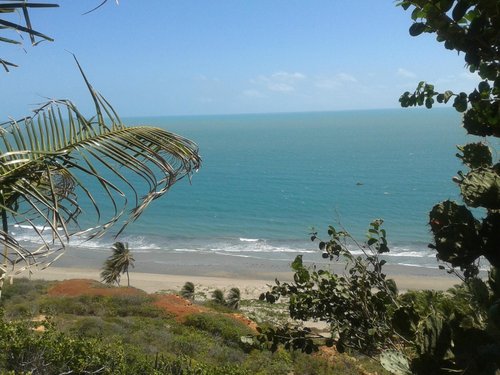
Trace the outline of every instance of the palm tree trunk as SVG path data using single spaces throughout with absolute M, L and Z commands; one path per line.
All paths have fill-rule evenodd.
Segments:
M 130 287 L 129 272 L 127 267 L 126 271 L 127 279 L 127 286 Z

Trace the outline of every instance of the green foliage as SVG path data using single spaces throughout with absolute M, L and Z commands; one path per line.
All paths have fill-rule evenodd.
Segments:
M 241 341 L 241 337 L 254 334 L 247 326 L 242 323 L 236 321 L 230 317 L 219 314 L 201 313 L 199 314 L 192 314 L 187 317 L 185 323 L 188 326 L 196 328 L 200 330 L 208 332 L 219 337 L 227 343 L 230 343 L 234 345 L 239 345 L 243 348 L 248 349 L 247 345 Z
M 391 372 L 392 374 L 399 375 L 411 375 L 410 368 L 407 358 L 400 352 L 392 350 L 387 350 L 382 352 L 380 356 L 380 361 L 384 368 Z
M 469 170 L 465 173 L 460 171 L 454 181 L 458 184 L 465 206 L 449 201 L 438 203 L 429 214 L 429 221 L 435 242 L 429 246 L 436 250 L 438 259 L 451 265 L 449 273 L 458 268 L 463 272 L 464 288 L 469 296 L 472 309 L 455 310 L 447 316 L 437 309 L 418 322 L 421 328 L 416 337 L 416 355 L 412 363 L 412 370 L 417 373 L 444 373 L 491 374 L 500 369 L 500 343 L 499 316 L 500 291 L 498 281 L 500 262 L 500 164 L 493 156 L 499 154 L 485 143 L 472 143 L 458 147 L 458 157 Z M 459 112 L 463 112 L 463 126 L 470 135 L 500 137 L 500 52 L 498 36 L 500 32 L 500 8 L 497 0 L 446 0 L 440 1 L 410 0 L 398 3 L 405 9 L 412 7 L 412 18 L 415 22 L 410 28 L 410 35 L 417 36 L 423 32 L 435 33 L 438 41 L 443 42 L 445 47 L 463 54 L 470 71 L 479 75 L 481 81 L 471 93 L 436 92 L 434 86 L 424 82 L 419 83 L 414 93 L 405 92 L 399 100 L 403 107 L 426 105 L 430 109 L 436 99 L 438 103 L 446 103 L 453 98 L 453 107 Z M 489 277 L 486 283 L 478 278 L 480 257 L 486 258 L 490 266 Z M 475 218 L 469 207 L 481 209 L 485 216 L 480 220 Z M 452 302 L 459 301 L 465 290 L 460 290 L 453 293 Z
M 134 267 L 135 260 L 132 255 L 127 243 L 120 242 L 116 242 L 112 247 L 113 254 L 107 258 L 104 264 L 101 274 L 102 281 L 108 284 L 112 284 L 115 283 L 120 284 L 120 275 L 126 272 L 127 278 L 127 286 L 130 286 L 129 271 L 129 267 Z
M 329 227 L 330 240 L 318 242 L 324 257 L 346 261 L 345 273 L 341 276 L 322 269 L 304 267 L 299 255 L 292 264 L 294 283 L 280 283 L 277 279 L 276 286 L 260 297 L 272 303 L 285 296 L 288 300 L 289 312 L 291 319 L 307 321 L 312 320 L 326 322 L 330 328 L 330 337 L 316 334 L 310 329 L 293 325 L 259 328 L 258 342 L 273 351 L 279 350 L 282 344 L 285 349 L 298 350 L 310 353 L 322 346 L 336 345 L 338 351 L 353 350 L 373 356 L 380 355 L 380 360 L 386 369 L 398 374 L 420 374 L 465 372 L 470 374 L 485 373 L 498 365 L 500 306 L 496 301 L 500 284 L 498 273 L 491 271 L 489 280 L 485 282 L 477 278 L 468 278 L 466 282 L 446 292 L 425 291 L 398 293 L 395 283 L 381 271 L 385 262 L 378 256 L 388 251 L 385 231 L 381 227 L 381 220 L 372 222 L 365 244 L 358 243 L 348 232 Z M 353 246 L 364 252 L 363 256 L 352 255 Z M 316 241 L 317 235 L 313 234 L 312 239 Z
M 219 311 L 233 310 L 237 310 L 239 307 L 241 299 L 241 294 L 239 288 L 234 287 L 229 290 L 225 298 L 223 291 L 219 289 L 214 290 L 211 295 L 212 297 L 211 301 L 208 301 L 208 305 L 217 309 L 220 307 L 224 307 Z
M 212 297 L 212 302 L 215 302 L 213 303 L 218 304 L 224 306 L 226 305 L 226 301 L 225 300 L 223 291 L 219 289 L 215 289 L 212 293 L 211 295 Z
M 234 287 L 233 286 L 228 293 L 226 300 L 226 306 L 230 308 L 236 310 L 238 309 L 240 304 L 241 296 L 239 288 Z
M 203 313 L 188 319 L 188 323 L 182 324 L 172 319 L 161 310 L 153 306 L 154 298 L 145 294 L 137 296 L 101 296 L 55 297 L 43 294 L 51 283 L 37 280 L 31 286 L 29 280 L 22 280 L 6 287 L 6 298 L 1 302 L 4 307 L 17 322 L 4 321 L 0 327 L 6 333 L 13 329 L 4 327 L 25 327 L 21 329 L 16 328 L 19 335 L 7 337 L 20 343 L 12 346 L 0 332 L 0 373 L 7 373 L 8 369 L 17 369 L 17 373 L 21 372 L 20 367 L 4 361 L 2 355 L 8 356 L 11 350 L 15 349 L 23 367 L 29 361 L 36 362 L 35 357 L 40 359 L 51 373 L 61 373 L 83 369 L 90 372 L 92 363 L 110 364 L 101 373 L 122 374 L 272 374 L 286 374 L 294 371 L 298 374 L 355 374 L 360 372 L 346 360 L 342 359 L 342 365 L 332 366 L 322 358 L 311 357 L 280 351 L 276 354 L 255 347 L 252 340 L 252 331 L 246 326 L 224 314 L 209 313 L 206 317 Z M 44 323 L 47 330 L 44 337 L 30 328 L 43 324 L 31 322 L 31 318 L 40 314 L 51 316 L 49 325 Z M 30 311 L 28 321 L 23 321 L 24 315 L 16 314 L 16 306 L 23 306 Z M 64 351 L 58 349 L 58 360 L 52 360 L 53 347 L 57 343 L 68 346 Z M 114 363 L 109 363 L 108 357 L 118 353 Z M 79 360 L 79 367 L 73 367 L 73 361 Z M 227 307 L 221 307 L 227 312 L 235 312 Z M 82 346 L 80 354 L 75 352 L 78 346 Z M 266 320 L 265 315 L 261 315 L 261 320 Z M 249 305 L 262 305 L 256 302 Z
M 165 317 L 166 313 L 162 310 L 152 305 L 153 298 L 147 295 L 141 296 L 136 295 L 130 296 L 96 296 L 83 295 L 76 297 L 44 297 L 39 299 L 40 313 L 51 314 L 95 315 L 110 317 L 123 317 L 130 316 L 153 317 Z
M 86 373 L 99 372 L 105 374 L 120 374 L 125 373 L 125 354 L 123 348 L 110 345 L 105 345 L 96 340 L 80 340 L 69 337 L 57 331 L 50 325 L 46 325 L 44 332 L 34 332 L 33 323 L 15 322 L 8 323 L 2 320 L 0 324 L 0 368 L 5 371 L 13 371 L 17 373 L 60 373 L 68 371 L 79 373 Z
M 430 109 L 435 100 L 440 103 L 446 103 L 453 98 L 453 105 L 457 111 L 464 112 L 463 125 L 470 135 L 500 137 L 500 71 L 498 63 L 500 56 L 498 37 L 500 30 L 500 9 L 496 0 L 457 0 L 435 1 L 415 0 L 399 2 L 404 9 L 413 8 L 412 18 L 415 22 L 410 29 L 410 34 L 416 36 L 423 32 L 435 33 L 439 42 L 444 42 L 445 47 L 462 53 L 470 71 L 477 73 L 482 80 L 473 92 L 456 94 L 451 91 L 440 93 L 436 92 L 433 85 L 423 82 L 419 83 L 414 93 L 406 92 L 400 97 L 402 107 L 425 105 Z M 453 202 L 443 202 L 435 206 L 430 215 L 430 224 L 435 240 L 435 248 L 440 259 L 464 271 L 464 278 L 476 277 L 478 260 L 482 255 L 495 267 L 500 267 L 500 256 L 497 250 L 500 246 L 500 163 L 492 158 L 495 153 L 484 143 L 472 143 L 458 147 L 460 152 L 458 156 L 469 170 L 467 173 L 460 172 L 454 180 L 459 186 L 463 199 L 467 206 L 486 209 L 486 217 L 481 221 L 474 219 L 471 211 L 465 206 L 460 206 Z
M 183 286 L 180 292 L 180 294 L 183 298 L 191 300 L 194 300 L 195 296 L 195 287 L 193 283 L 191 282 L 186 282 Z
M 391 312 L 397 305 L 397 289 L 394 282 L 386 277 L 382 270 L 385 261 L 379 257 L 388 250 L 385 230 L 381 228 L 382 220 L 375 220 L 370 225 L 365 243 L 361 246 L 347 231 L 338 231 L 331 225 L 328 230 L 329 241 L 319 241 L 319 248 L 323 253 L 323 257 L 337 260 L 341 259 L 346 262 L 346 275 L 338 275 L 322 269 L 310 270 L 303 265 L 301 255 L 297 256 L 291 267 L 295 271 L 293 283 L 281 283 L 277 280 L 271 291 L 260 296 L 273 304 L 281 297 L 288 297 L 290 317 L 297 320 L 320 320 L 329 324 L 331 331 L 331 338 L 314 337 L 308 329 L 290 329 L 286 327 L 274 330 L 272 329 L 262 330 L 261 341 L 270 341 L 272 350 L 277 349 L 280 342 L 290 349 L 301 349 L 309 353 L 317 349 L 318 342 L 332 347 L 334 340 L 338 351 L 342 352 L 348 347 L 367 353 L 374 353 L 382 349 L 392 347 L 395 339 L 390 320 Z M 352 252 L 352 245 L 362 251 L 365 256 L 355 256 Z M 317 233 L 313 233 L 312 240 L 317 240 Z

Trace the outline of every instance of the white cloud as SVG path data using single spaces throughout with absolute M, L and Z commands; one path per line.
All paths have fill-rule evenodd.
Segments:
M 269 76 L 262 75 L 255 79 L 250 80 L 251 83 L 263 86 L 268 90 L 276 92 L 280 92 L 284 93 L 291 92 L 295 91 L 298 83 L 305 80 L 307 78 L 304 74 L 297 72 L 292 73 L 281 71 L 273 74 Z
M 397 76 L 406 78 L 410 78 L 414 79 L 417 77 L 415 73 L 410 71 L 403 68 L 399 68 L 397 72 Z
M 306 78 L 307 77 L 303 74 L 298 72 L 293 73 L 281 72 L 277 72 L 270 77 L 274 80 L 289 82 L 294 82 L 302 80 Z

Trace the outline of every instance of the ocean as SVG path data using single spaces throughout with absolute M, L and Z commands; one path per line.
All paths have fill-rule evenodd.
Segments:
M 456 145 L 469 141 L 460 125 L 461 115 L 452 109 L 417 110 L 392 109 L 359 111 L 171 117 L 139 117 L 122 119 L 129 125 L 149 125 L 161 127 L 193 140 L 199 145 L 203 163 L 199 171 L 193 175 L 191 183 L 186 179 L 177 183 L 166 196 L 152 204 L 146 211 L 118 240 L 127 242 L 137 257 L 144 257 L 159 265 L 166 264 L 173 254 L 189 253 L 193 255 L 216 254 L 222 257 L 235 257 L 290 262 L 298 254 L 304 254 L 311 260 L 322 260 L 316 244 L 309 240 L 312 230 L 325 240 L 328 225 L 343 227 L 363 242 L 370 220 L 383 218 L 391 251 L 387 257 L 389 263 L 421 267 L 437 268 L 435 253 L 426 246 L 431 239 L 427 225 L 427 214 L 434 204 L 445 199 L 459 200 L 459 191 L 451 179 L 462 166 L 456 156 Z M 98 258 L 109 255 L 109 249 L 115 240 L 110 235 L 100 239 L 84 242 L 72 241 L 71 246 Z M 31 234 L 16 228 L 26 240 Z

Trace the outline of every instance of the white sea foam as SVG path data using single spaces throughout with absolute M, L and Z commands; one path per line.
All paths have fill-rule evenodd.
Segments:
M 238 239 L 242 242 L 258 242 L 259 240 L 260 239 L 244 238 L 240 238 Z
M 438 266 L 429 264 L 422 264 L 404 263 L 397 263 L 397 265 L 399 265 L 407 267 L 416 267 L 434 269 L 438 269 Z
M 227 256 L 239 257 L 246 258 L 254 258 L 256 257 L 248 256 L 250 255 L 238 254 L 224 254 L 216 251 L 215 254 Z
M 315 246 L 305 241 L 294 241 L 270 240 L 254 237 L 210 238 L 205 239 L 187 238 L 168 238 L 160 236 L 149 236 L 128 234 L 117 239 L 109 235 L 89 240 L 84 235 L 72 237 L 69 243 L 70 247 L 97 252 L 108 252 L 116 241 L 128 242 L 131 250 L 140 253 L 154 253 L 161 257 L 164 249 L 167 252 L 185 253 L 216 254 L 223 256 L 236 256 L 244 258 L 249 258 L 291 260 L 298 254 L 311 254 L 321 260 L 320 252 Z M 435 257 L 435 253 L 423 244 L 415 244 L 390 246 L 391 252 L 383 254 L 384 258 L 390 262 L 408 266 L 425 267 L 430 263 L 427 259 Z M 17 240 L 29 243 L 38 244 L 43 241 L 30 225 L 16 225 L 15 235 Z M 364 254 L 358 249 L 352 248 L 352 252 L 355 256 Z M 52 237 L 44 235 L 44 239 L 49 242 Z M 398 258 L 405 258 L 404 262 L 400 263 Z
M 200 252 L 200 250 L 198 249 L 181 248 L 180 248 L 174 248 L 173 250 L 176 252 L 187 252 L 191 253 L 194 252 L 192 253 Z

